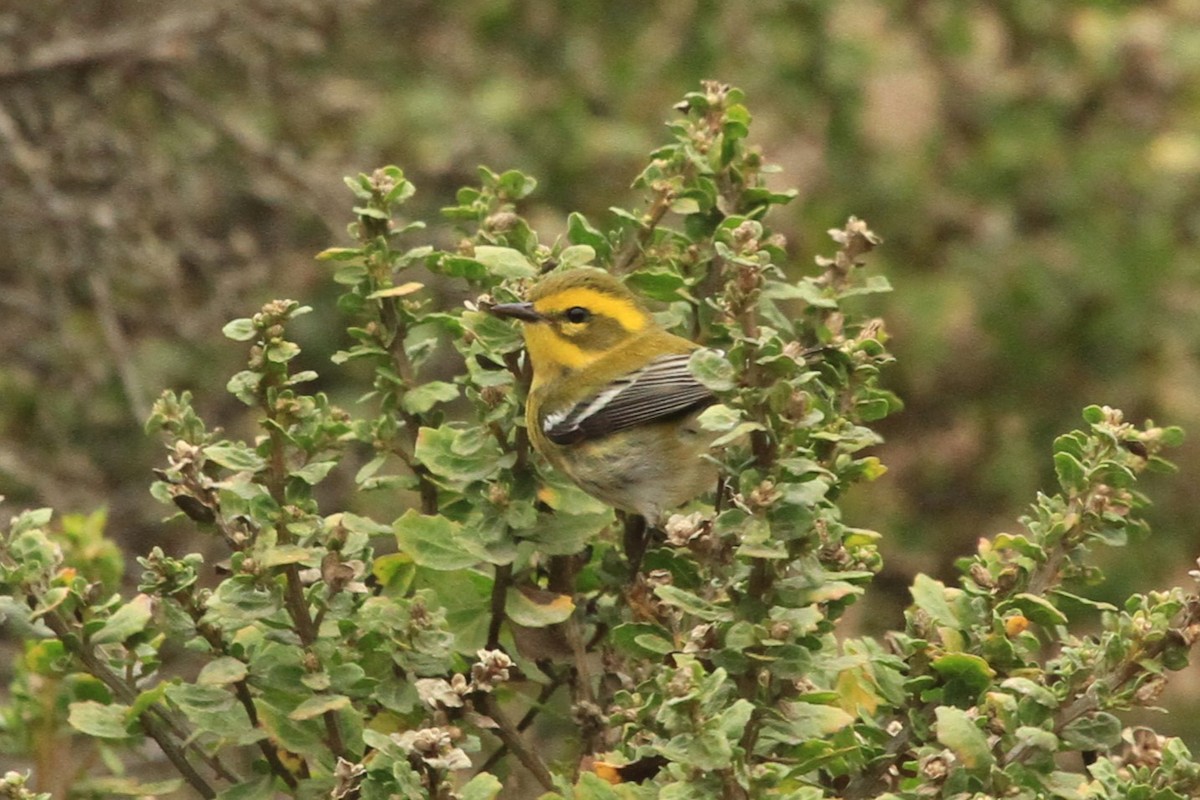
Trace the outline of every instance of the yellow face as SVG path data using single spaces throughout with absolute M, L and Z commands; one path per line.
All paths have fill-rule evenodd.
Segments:
M 617 296 L 589 287 L 574 287 L 539 298 L 533 302 L 533 307 L 540 317 L 540 321 L 524 323 L 524 335 L 528 352 L 533 364 L 535 383 L 548 376 L 552 366 L 573 370 L 580 370 L 646 328 L 650 321 L 648 315 L 630 298 Z
M 621 283 L 608 273 L 594 268 L 579 268 L 548 275 L 530 291 L 527 302 L 495 305 L 491 310 L 499 316 L 517 319 L 522 322 L 526 346 L 533 368 L 533 383 L 535 387 L 566 373 L 580 370 L 623 346 L 654 325 L 651 317 L 634 296 Z

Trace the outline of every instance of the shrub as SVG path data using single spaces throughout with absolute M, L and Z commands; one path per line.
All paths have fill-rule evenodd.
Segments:
M 446 250 L 418 242 L 424 224 L 398 220 L 414 188 L 394 166 L 347 181 L 356 198 L 353 247 L 326 249 L 351 342 L 333 361 L 370 379 L 356 417 L 317 392 L 288 326 L 309 309 L 284 299 L 225 326 L 226 337 L 249 344 L 248 363 L 227 388 L 258 415 L 258 435 L 244 442 L 207 429 L 185 394 L 164 393 L 147 426 L 165 435 L 168 461 L 152 490 L 229 551 L 219 582 L 198 555 L 145 554 L 137 596 L 115 593 L 121 557 L 103 540 L 103 517 L 53 519 L 46 509 L 19 514 L 3 532 L 0 575 L 9 627 L 28 635 L 4 726 L 7 745 L 43 762 L 66 725 L 109 767 L 104 778 L 86 760 L 65 782 L 77 796 L 170 794 L 185 785 L 201 797 L 490 798 L 539 795 L 549 798 L 1186 798 L 1200 793 L 1200 767 L 1181 742 L 1122 724 L 1114 711 L 1154 704 L 1168 671 L 1183 667 L 1200 625 L 1200 600 L 1180 590 L 1133 596 L 1120 608 L 1086 599 L 1079 588 L 1100 578 L 1089 553 L 1144 533 L 1135 481 L 1143 470 L 1170 466 L 1157 453 L 1181 439 L 1178 429 L 1131 425 L 1113 408 L 1087 407 L 1082 428 L 1053 443 L 1059 490 L 1039 497 L 1017 532 L 981 541 L 955 587 L 918 575 L 903 628 L 879 638 L 838 634 L 837 622 L 879 571 L 878 534 L 843 521 L 837 502 L 853 484 L 882 476 L 871 425 L 900 406 L 878 380 L 889 359 L 884 323 L 866 316 L 861 298 L 890 288 L 864 261 L 880 240 L 858 219 L 831 233 L 837 249 L 811 274 L 795 274 L 785 243 L 763 220 L 793 195 L 767 187 L 768 163 L 746 140 L 751 118 L 737 89 L 709 83 L 679 104 L 680 117 L 635 183 L 648 196 L 644 211 L 614 209 L 611 229 L 572 213 L 561 236 L 545 245 L 518 207 L 537 185 L 528 175 L 487 170 L 443 212 L 462 228 L 461 240 Z M 485 312 L 487 303 L 517 300 L 543 270 L 586 264 L 608 267 L 657 307 L 660 321 L 710 346 L 693 357 L 693 371 L 722 401 L 703 414 L 723 476 L 711 499 L 672 517 L 632 570 L 621 520 L 543 465 L 529 447 L 520 410 L 529 375 L 518 330 Z M 130 771 L 144 739 L 156 742 L 178 777 L 151 783 Z M 328 502 L 330 477 L 356 468 L 353 495 Z M 9 774 L 7 796 L 33 796 L 19 775 Z M 375 519 L 399 500 L 409 507 L 388 523 Z

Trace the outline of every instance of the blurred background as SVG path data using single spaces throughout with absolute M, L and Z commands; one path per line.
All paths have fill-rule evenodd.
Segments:
M 889 475 L 850 498 L 847 520 L 885 533 L 888 572 L 882 580 L 882 621 L 897 621 L 916 570 L 953 580 L 952 564 L 982 536 L 1013 528 L 1037 491 L 1055 487 L 1049 447 L 1090 402 L 1122 407 L 1130 419 L 1183 425 L 1194 438 L 1174 455 L 1183 474 L 1148 479 L 1153 537 L 1103 557 L 1113 575 L 1085 593 L 1112 601 L 1138 590 L 1184 583 L 1200 552 L 1195 484 L 1200 459 L 1200 2 L 867 0 L 723 3 L 712 0 L 441 0 L 42 1 L 0 5 L 0 487 L 6 514 L 37 504 L 75 513 L 107 507 L 110 533 L 136 554 L 158 544 L 177 554 L 197 547 L 146 491 L 162 447 L 141 431 L 150 404 L 163 388 L 192 390 L 209 424 L 249 436 L 241 405 L 223 390 L 245 349 L 219 336 L 221 325 L 281 296 L 316 306 L 299 335 L 323 388 L 348 405 L 361 390 L 327 361 L 347 341 L 332 302 L 337 292 L 314 253 L 344 243 L 351 202 L 341 177 L 395 162 L 418 187 L 411 217 L 431 219 L 483 165 L 524 170 L 541 182 L 524 211 L 548 243 L 565 230 L 566 213 L 578 209 L 603 228 L 611 206 L 637 207 L 629 183 L 664 136 L 672 105 L 708 77 L 742 87 L 754 119 L 751 137 L 780 169 L 773 188 L 798 187 L 799 197 L 768 221 L 787 236 L 796 274 L 832 248 L 824 231 L 857 214 L 886 240 L 869 267 L 888 275 L 897 291 L 868 308 L 886 319 L 898 361 L 887 377 L 908 408 L 882 425 Z M 1163 705 L 1198 707 L 1195 667 L 1177 679 Z M 1200 745 L 1200 714 L 1155 723 Z M 454 241 L 448 225 L 427 232 L 437 244 Z

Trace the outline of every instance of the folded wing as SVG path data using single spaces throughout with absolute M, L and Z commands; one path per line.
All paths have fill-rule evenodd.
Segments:
M 564 411 L 548 415 L 543 422 L 543 433 L 554 443 L 564 445 L 605 436 L 640 425 L 662 421 L 691 413 L 715 402 L 713 394 L 694 378 L 688 366 L 691 353 L 683 353 L 658 357 L 641 368 L 611 383 L 600 391 Z

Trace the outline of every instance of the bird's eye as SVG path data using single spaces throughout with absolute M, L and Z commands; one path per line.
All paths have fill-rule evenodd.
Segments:
M 586 322 L 591 316 L 591 312 L 587 308 L 576 306 L 568 309 L 565 313 L 565 317 L 569 322 L 578 324 Z

